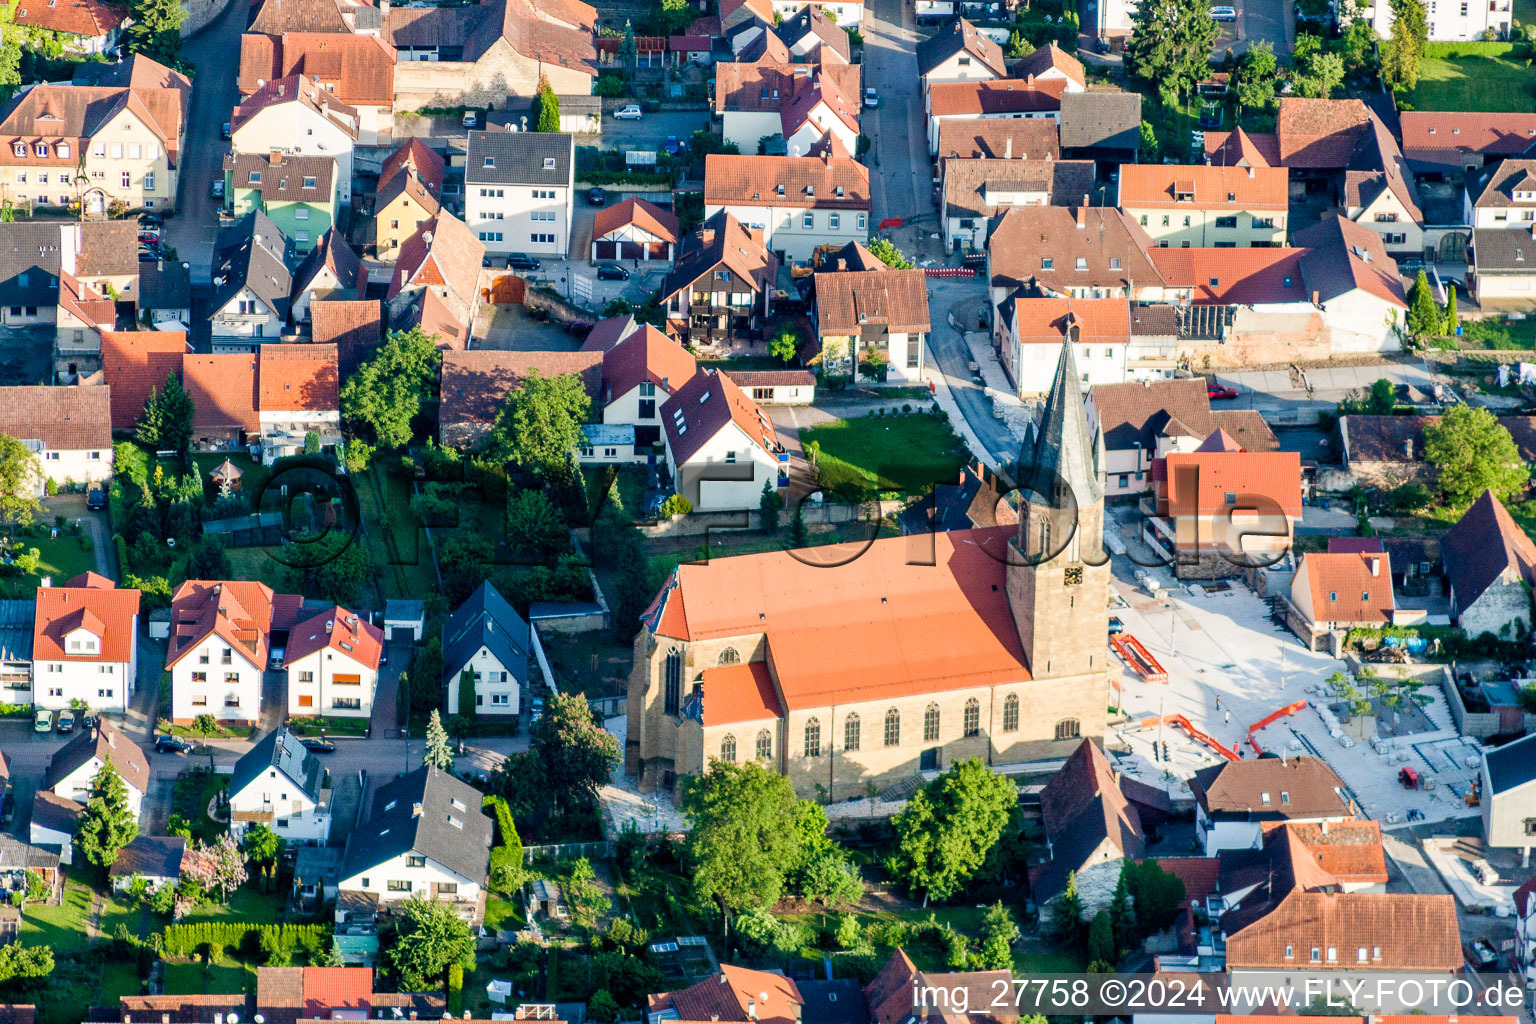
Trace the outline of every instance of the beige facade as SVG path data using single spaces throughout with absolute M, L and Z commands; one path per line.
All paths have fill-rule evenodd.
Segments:
M 418 199 L 405 191 L 376 213 L 377 254 L 380 259 L 392 261 L 397 258 L 401 246 L 428 220 L 437 214 L 423 207 Z
M 125 109 L 103 124 L 94 136 L 84 140 L 53 139 L 55 159 L 74 163 L 41 164 L 34 154 L 37 143 L 32 144 L 33 153 L 24 158 L 16 157 L 16 144 L 0 150 L 0 196 L 24 208 L 67 209 L 82 201 L 88 214 L 104 214 L 112 203 L 119 200 L 132 209 L 169 210 L 175 206 L 176 174 L 159 134 L 129 109 Z
M 1184 204 L 1176 207 L 1126 207 L 1125 212 L 1136 220 L 1158 246 L 1171 248 L 1280 246 L 1284 244 L 1286 236 L 1287 210 L 1283 208 L 1267 209 L 1197 208 Z
M 477 62 L 400 60 L 395 69 L 395 110 L 461 106 L 503 106 L 509 97 L 533 97 L 541 75 L 547 78 L 556 95 L 591 95 L 594 77 L 588 72 L 528 58 L 519 53 L 504 38 L 497 40 Z

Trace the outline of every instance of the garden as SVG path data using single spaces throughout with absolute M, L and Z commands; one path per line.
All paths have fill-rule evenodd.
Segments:
M 1517 112 L 1536 112 L 1536 80 L 1532 73 L 1530 44 L 1521 42 L 1428 43 L 1419 70 L 1418 84 L 1409 94 L 1409 104 L 1403 109 L 1456 111 Z
M 902 498 L 929 493 L 937 483 L 953 481 L 967 460 L 967 451 L 942 414 L 918 412 L 892 416 L 873 416 L 837 421 L 801 430 L 801 443 L 815 467 L 822 487 L 861 499 L 878 495 Z

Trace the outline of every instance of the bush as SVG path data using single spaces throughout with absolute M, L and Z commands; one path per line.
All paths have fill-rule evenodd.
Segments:
M 329 948 L 333 931 L 330 926 L 317 924 L 297 925 L 290 924 L 258 926 L 239 922 L 204 922 L 193 924 L 172 924 L 163 929 L 162 946 L 165 955 L 180 958 L 192 958 L 205 948 L 216 956 L 229 949 L 249 951 L 253 949 L 264 952 L 270 949 L 284 948 L 292 952 L 301 951 L 311 957 Z
M 608 98 L 616 98 L 625 94 L 625 86 L 622 77 L 614 74 L 604 74 L 599 77 L 593 88 L 593 94 L 599 97 Z
M 662 504 L 659 511 L 662 518 L 669 518 L 679 515 L 687 515 L 693 511 L 693 506 L 687 498 L 679 494 L 672 494 Z
M 450 1016 L 457 1017 L 463 1013 L 463 998 L 464 970 L 462 964 L 454 963 L 449 965 L 447 975 L 447 1009 Z

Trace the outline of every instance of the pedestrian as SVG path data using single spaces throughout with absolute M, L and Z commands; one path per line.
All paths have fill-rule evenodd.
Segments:
M 1224 722 L 1229 724 L 1230 720 L 1230 710 L 1226 710 L 1224 713 L 1225 715 Z
M 1216 698 L 1215 705 L 1217 710 L 1221 710 L 1222 708 L 1221 698 L 1218 694 Z

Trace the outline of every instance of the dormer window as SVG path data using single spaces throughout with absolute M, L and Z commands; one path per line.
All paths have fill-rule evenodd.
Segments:
M 21 142 L 16 142 L 13 147 L 13 154 L 18 157 L 24 157 L 28 155 L 28 149 L 25 143 Z
M 815 189 L 814 185 L 806 185 L 806 195 L 814 197 L 815 193 Z
M 543 160 L 543 169 L 548 170 L 554 170 L 556 165 L 556 160 L 552 157 L 545 157 Z
M 253 185 L 257 185 L 261 184 L 262 176 L 260 170 L 252 170 L 250 173 L 249 183 Z
M 1230 204 L 1230 202 L 1235 202 L 1235 193 L 1228 192 L 1227 196 L 1227 200 Z
M 1271 796 L 1269 792 L 1265 791 L 1260 793 L 1261 804 L 1268 805 L 1271 801 Z
M 70 147 L 68 143 L 61 142 L 57 144 L 57 155 L 61 158 L 69 158 L 71 154 Z
M 48 143 L 44 142 L 37 142 L 35 146 L 36 155 L 41 158 L 45 158 L 49 156 L 50 148 Z
M 776 194 L 780 196 L 785 195 L 785 186 L 782 184 L 778 184 L 776 187 Z

